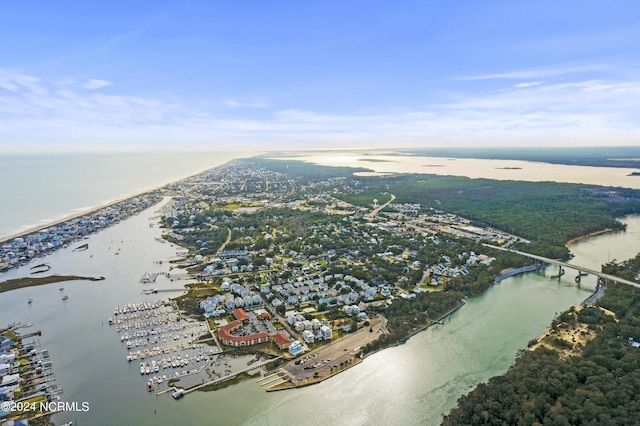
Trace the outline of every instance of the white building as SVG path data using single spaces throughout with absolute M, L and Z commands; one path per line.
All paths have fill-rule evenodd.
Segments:
M 315 338 L 312 331 L 308 330 L 304 330 L 303 335 L 303 337 L 306 343 L 313 343 L 315 340 Z
M 327 340 L 333 339 L 332 338 L 332 329 L 329 327 L 325 325 L 324 325 L 320 327 L 320 330 L 324 339 Z

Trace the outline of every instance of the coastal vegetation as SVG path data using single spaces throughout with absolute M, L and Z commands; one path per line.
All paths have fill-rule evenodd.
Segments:
M 460 399 L 456 408 L 445 417 L 443 425 L 492 423 L 490 424 L 636 424 L 640 407 L 636 396 L 640 382 L 640 291 L 630 286 L 610 283 L 602 299 L 593 307 L 578 309 L 573 308 L 561 314 L 554 320 L 548 333 L 540 342 L 531 342 L 532 351 L 523 351 L 506 374 L 491 379 Z
M 539 255 L 557 258 L 566 258 L 568 254 L 565 243 L 572 238 L 604 229 L 623 229 L 623 225 L 615 219 L 623 215 L 640 211 L 640 191 L 618 189 L 609 191 L 581 185 L 547 182 L 498 181 L 483 179 L 471 179 L 462 177 L 403 175 L 383 178 L 366 178 L 367 191 L 376 192 L 382 187 L 390 189 L 397 197 L 397 202 L 419 203 L 465 217 L 477 225 L 494 227 L 531 240 L 528 250 Z
M 38 277 L 26 277 L 13 279 L 0 282 L 0 293 L 3 292 L 13 290 L 20 288 L 44 285 L 52 283 L 76 280 L 97 281 L 106 279 L 102 276 L 98 277 L 91 277 L 71 275 L 50 275 L 52 276 Z
M 404 341 L 417 332 L 425 328 L 450 311 L 461 305 L 463 296 L 460 292 L 439 292 L 420 293 L 412 298 L 398 298 L 388 305 L 372 308 L 373 312 L 382 313 L 388 320 L 387 327 L 388 333 L 382 335 L 376 340 L 366 345 L 363 349 L 364 354 L 372 352 Z
M 628 260 L 622 261 L 613 260 L 602 266 L 602 272 L 613 275 L 615 275 L 630 281 L 640 282 L 640 252 L 636 257 Z
M 605 147 L 535 148 L 495 148 L 433 148 L 404 151 L 416 155 L 439 157 L 471 158 L 515 160 L 541 162 L 557 164 L 580 166 L 637 168 L 639 164 L 640 151 L 638 147 L 631 146 L 611 147 Z
M 531 240 L 528 251 L 545 257 L 566 259 L 569 253 L 565 245 L 571 239 L 606 229 L 624 229 L 624 225 L 615 219 L 627 214 L 640 213 L 640 191 L 631 189 L 602 187 L 552 182 L 501 181 L 450 176 L 404 174 L 389 176 L 354 176 L 353 173 L 362 170 L 354 168 L 336 168 L 303 163 L 296 161 L 285 161 L 262 159 L 250 159 L 255 165 L 292 174 L 302 183 L 318 182 L 306 191 L 331 191 L 333 196 L 363 207 L 370 207 L 374 199 L 385 193 L 392 193 L 397 196 L 396 203 L 419 203 L 425 208 L 450 212 L 472 220 L 475 225 L 493 227 Z M 303 164 L 304 174 L 296 174 Z

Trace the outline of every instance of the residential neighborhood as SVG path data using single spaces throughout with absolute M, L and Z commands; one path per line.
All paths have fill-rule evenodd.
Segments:
M 164 209 L 165 238 L 190 250 L 181 263 L 197 281 L 198 305 L 190 308 L 193 313 L 207 319 L 223 345 L 231 347 L 268 346 L 281 356 L 294 357 L 362 328 L 379 323 L 386 307 L 398 301 L 411 299 L 422 293 L 437 292 L 476 280 L 478 275 L 495 276 L 489 270 L 521 265 L 505 263 L 504 256 L 482 246 L 481 242 L 508 245 L 521 239 L 498 230 L 473 226 L 468 220 L 425 205 L 393 202 L 392 194 L 379 194 L 366 205 L 358 195 L 358 183 L 340 179 L 301 179 L 251 164 L 251 160 L 237 161 L 171 186 L 174 197 Z
M 101 209 L 38 230 L 23 236 L 7 239 L 0 244 L 0 272 L 23 265 L 34 258 L 40 257 L 52 252 L 61 247 L 65 247 L 105 228 L 113 225 L 136 213 L 141 211 L 158 202 L 162 197 L 156 191 L 122 201 Z

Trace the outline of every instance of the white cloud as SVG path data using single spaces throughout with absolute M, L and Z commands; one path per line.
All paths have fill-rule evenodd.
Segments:
M 258 100 L 248 101 L 242 101 L 232 98 L 228 98 L 223 101 L 223 105 L 232 108 L 267 108 L 270 106 L 266 102 Z
M 0 88 L 2 88 L 9 91 L 15 92 L 19 90 L 19 86 L 16 84 L 10 81 L 4 80 L 0 80 Z
M 240 108 L 217 111 L 165 99 L 86 91 L 74 82 L 64 85 L 0 69 L 0 84 L 11 88 L 0 92 L 0 152 L 48 144 L 52 150 L 77 146 L 123 149 L 133 145 L 142 147 L 227 148 L 231 147 L 260 149 L 271 148 L 422 146 L 426 145 L 467 146 L 477 144 L 508 145 L 601 144 L 636 144 L 640 137 L 640 125 L 635 114 L 640 108 L 640 81 L 586 80 L 566 81 L 558 85 L 535 80 L 525 81 L 502 91 L 482 94 L 452 93 L 447 101 L 417 110 L 364 110 L 341 115 L 301 109 L 264 110 L 257 119 Z
M 106 80 L 96 79 L 90 79 L 82 85 L 82 87 L 89 90 L 93 90 L 105 87 L 114 84 L 111 82 Z
M 10 70 L 0 69 L 0 87 L 12 92 L 16 92 L 24 90 L 36 93 L 42 93 L 47 90 L 40 86 L 40 79 L 35 77 L 23 74 Z
M 525 82 L 519 83 L 514 85 L 515 88 L 527 88 L 536 86 L 546 83 L 543 81 L 532 81 L 530 82 Z
M 589 64 L 587 65 L 574 65 L 562 66 L 540 67 L 510 71 L 506 72 L 489 74 L 484 74 L 469 76 L 458 77 L 457 80 L 468 81 L 502 79 L 532 79 L 569 74 L 584 73 L 598 71 L 604 71 L 610 69 L 610 66 L 602 64 Z

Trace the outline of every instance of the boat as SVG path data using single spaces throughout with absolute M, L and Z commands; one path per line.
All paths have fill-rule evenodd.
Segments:
M 66 300 L 70 297 L 68 295 L 64 295 L 62 298 L 62 300 Z
M 33 301 L 33 299 L 29 298 L 28 300 L 28 304 L 31 304 Z
M 150 379 L 147 383 L 147 388 L 149 392 L 151 392 L 155 390 L 155 387 L 152 379 Z
M 177 399 L 181 398 L 184 394 L 184 389 L 176 389 L 175 392 L 172 393 L 172 397 L 175 399 Z
M 62 291 L 64 290 L 64 287 L 60 287 L 59 290 Z

